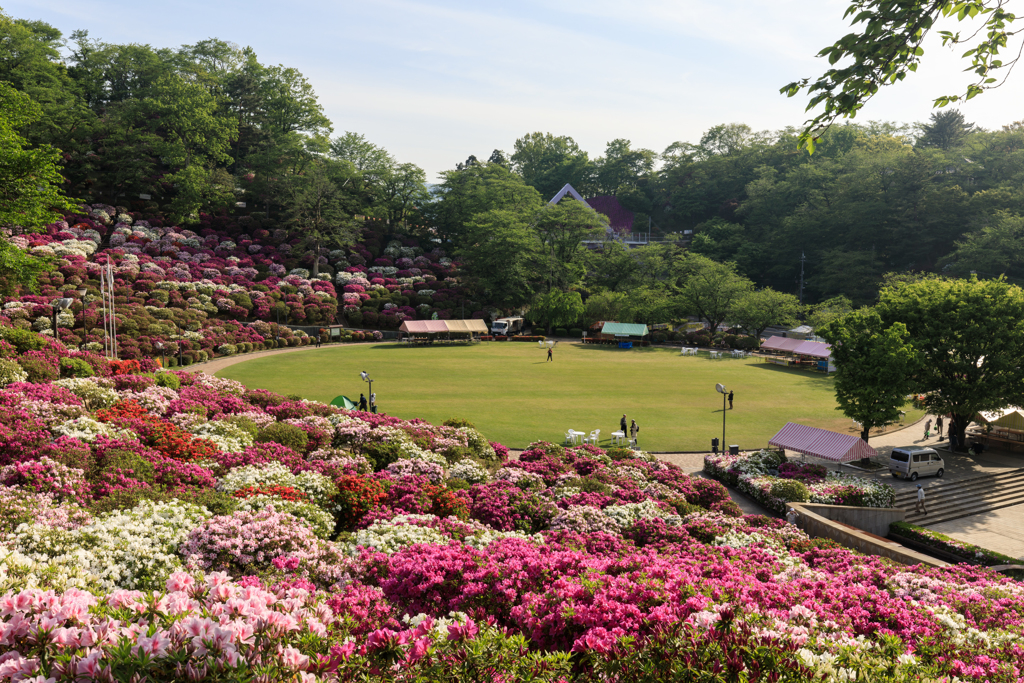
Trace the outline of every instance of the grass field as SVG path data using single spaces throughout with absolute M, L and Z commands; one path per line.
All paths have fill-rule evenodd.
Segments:
M 365 369 L 373 379 L 380 411 L 404 418 L 419 417 L 435 424 L 455 415 L 469 420 L 490 439 L 517 448 L 539 439 L 561 442 L 568 428 L 589 432 L 600 428 L 602 442 L 610 438 L 623 412 L 641 426 L 639 446 L 650 451 L 708 451 L 711 438 L 722 434 L 722 395 L 715 391 L 716 382 L 735 392 L 734 409 L 726 411 L 726 443 L 748 448 L 761 447 L 787 420 L 852 434 L 851 421 L 836 410 L 832 379 L 817 373 L 783 368 L 750 359 L 683 357 L 676 351 L 654 348 L 626 350 L 566 343 L 557 344 L 553 362 L 545 362 L 545 352 L 532 343 L 485 343 L 472 346 L 409 347 L 396 344 L 339 346 L 259 358 L 234 365 L 217 374 L 259 388 L 329 402 L 340 393 L 354 399 L 367 390 L 358 373 Z M 919 415 L 908 408 L 907 423 Z

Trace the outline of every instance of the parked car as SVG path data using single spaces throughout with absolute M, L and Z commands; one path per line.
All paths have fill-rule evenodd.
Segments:
M 914 482 L 921 476 L 930 476 L 943 477 L 945 465 L 943 458 L 932 448 L 925 447 L 907 446 L 893 449 L 890 455 L 890 462 L 889 469 L 894 478 L 904 478 Z

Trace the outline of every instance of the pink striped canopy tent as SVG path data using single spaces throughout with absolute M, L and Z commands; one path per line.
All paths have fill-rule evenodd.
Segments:
M 772 336 L 761 345 L 761 350 L 772 350 L 825 359 L 830 357 L 830 345 L 822 342 L 816 342 L 776 336 Z
M 774 436 L 769 441 L 769 445 L 835 462 L 845 462 L 877 456 L 878 452 L 857 436 L 837 433 L 822 429 L 789 422 Z
M 792 352 L 798 346 L 803 343 L 803 340 L 792 338 L 788 338 L 776 336 L 772 336 L 761 345 L 761 350 L 770 350 Z

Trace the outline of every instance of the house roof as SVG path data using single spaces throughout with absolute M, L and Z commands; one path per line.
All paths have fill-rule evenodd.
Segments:
M 877 451 L 869 446 L 865 441 L 853 435 L 841 434 L 818 428 L 788 422 L 778 433 L 769 440 L 769 445 L 836 462 L 845 462 L 863 458 L 869 458 L 877 455 Z
M 567 183 L 563 187 L 548 203 L 551 204 L 557 204 L 568 194 L 576 200 L 582 203 L 589 208 L 592 208 L 587 202 L 571 185 Z
M 616 230 L 628 232 L 632 230 L 634 221 L 635 214 L 622 206 L 618 198 L 613 195 L 608 195 L 589 198 L 585 202 L 597 212 L 604 215 L 608 218 L 610 227 Z

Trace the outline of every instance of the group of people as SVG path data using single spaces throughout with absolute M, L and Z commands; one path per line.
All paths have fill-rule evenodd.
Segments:
M 369 403 L 369 411 L 375 414 L 377 413 L 376 393 L 374 392 L 370 394 Z M 366 412 L 367 410 L 367 398 L 361 392 L 359 402 L 359 411 Z
M 627 431 L 627 418 L 626 414 L 623 414 L 620 420 L 620 430 L 624 436 L 628 433 L 630 441 L 634 446 L 637 445 L 637 436 L 640 429 L 635 420 L 631 420 Z
M 947 431 L 950 447 L 950 451 L 955 451 L 959 445 L 957 424 L 954 420 L 950 420 Z M 943 438 L 944 420 L 944 416 L 938 415 L 934 422 L 937 437 L 941 440 Z M 931 429 L 933 422 L 930 417 L 925 421 L 924 436 L 925 439 L 930 438 L 931 434 Z M 980 446 L 979 451 L 984 448 Z M 973 445 L 971 450 L 974 450 Z

